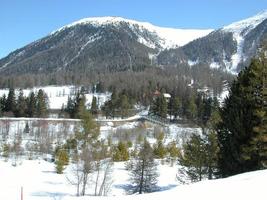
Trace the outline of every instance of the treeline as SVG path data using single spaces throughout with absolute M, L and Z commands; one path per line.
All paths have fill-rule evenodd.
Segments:
M 201 88 L 205 85 L 214 91 L 214 95 L 218 94 L 222 91 L 224 79 L 231 83 L 233 76 L 219 70 L 211 69 L 207 66 L 202 65 L 200 66 L 195 66 L 191 68 L 186 65 L 180 65 L 176 67 L 170 66 L 164 68 L 154 67 L 147 67 L 140 71 L 120 71 L 116 72 L 112 71 L 99 71 L 88 69 L 82 72 L 78 71 L 62 71 L 48 74 L 28 74 L 16 76 L 0 76 L 0 87 L 5 88 L 15 87 L 24 88 L 28 88 L 47 85 L 84 85 L 89 86 L 92 88 L 96 85 L 98 86 L 97 90 L 103 92 L 108 91 L 112 92 L 116 89 L 118 93 L 125 91 L 128 95 L 129 98 L 144 105 L 150 105 L 152 100 L 154 91 L 157 90 L 164 90 L 168 93 L 174 93 L 181 97 L 186 95 L 190 89 L 188 86 L 194 79 L 194 89 Z
M 110 118 L 119 117 L 117 116 L 124 118 L 130 115 L 135 103 L 134 98 L 129 97 L 125 90 L 119 93 L 118 94 L 116 90 L 114 90 L 109 101 L 105 102 L 105 103 L 102 107 L 103 114 L 107 117 L 112 117 Z
M 165 98 L 163 93 L 159 95 L 154 98 L 152 104 L 150 107 L 150 113 L 154 115 L 158 116 L 162 118 L 167 118 L 167 116 L 171 117 L 171 120 L 177 121 L 178 117 L 190 120 L 195 123 L 199 125 L 206 124 L 211 115 L 213 111 L 218 109 L 219 103 L 216 97 L 210 97 L 203 93 L 193 92 L 187 96 L 182 97 L 173 95 L 169 98 Z
M 81 119 L 82 115 L 82 112 L 85 110 L 90 111 L 90 113 L 94 116 L 98 114 L 100 110 L 99 106 L 97 102 L 97 99 L 94 95 L 91 104 L 92 105 L 87 105 L 86 100 L 84 87 L 82 87 L 80 88 L 82 89 L 77 91 L 75 96 L 73 97 L 69 96 L 68 98 L 67 105 L 62 107 L 60 112 L 59 115 L 61 117 L 66 118 Z
M 46 117 L 48 113 L 49 104 L 48 103 L 48 98 L 44 91 L 41 88 L 37 93 L 31 92 L 28 97 L 25 97 L 21 88 L 19 91 L 19 93 L 17 97 L 15 89 L 11 88 L 10 87 L 8 94 L 8 96 L 4 95 L 0 98 L 0 116 L 13 117 Z

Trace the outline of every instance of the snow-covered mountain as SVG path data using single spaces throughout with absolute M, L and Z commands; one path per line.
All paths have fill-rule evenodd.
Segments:
M 241 36 L 245 36 L 248 32 L 252 30 L 256 27 L 266 19 L 267 19 L 267 10 L 266 10 L 262 12 L 261 12 L 254 16 L 237 22 L 235 22 L 229 25 L 222 28 L 222 30 L 223 30 L 227 32 L 231 32 L 235 34 L 239 34 Z
M 234 74 L 238 73 L 243 67 L 247 65 L 252 57 L 256 55 L 257 51 L 267 34 L 267 10 L 247 19 L 236 22 L 217 30 L 212 32 L 206 36 L 191 42 L 187 44 L 180 48 L 172 49 L 162 53 L 159 57 L 160 57 L 159 63 L 164 64 L 173 64 L 182 62 L 187 61 L 190 66 L 202 63 L 203 64 L 208 65 L 212 68 L 220 68 Z M 168 61 L 173 61 L 171 63 Z
M 244 43 L 246 39 L 246 36 L 252 31 L 259 25 L 267 19 L 267 10 L 265 11 L 260 13 L 254 16 L 247 19 L 236 22 L 222 28 L 222 31 L 228 32 L 232 33 L 237 46 L 236 53 L 232 55 L 231 60 L 231 65 L 232 65 L 230 70 L 236 73 L 238 65 L 246 60 L 246 53 L 244 49 Z M 265 34 L 266 30 L 266 25 L 263 31 Z M 261 33 L 260 38 L 262 35 Z
M 159 41 L 158 41 L 162 48 L 171 48 L 184 45 L 198 38 L 205 36 L 214 30 L 212 29 L 203 30 L 199 29 L 180 29 L 161 27 L 153 25 L 147 22 L 141 22 L 120 17 L 96 17 L 92 18 L 86 18 L 72 23 L 52 32 L 51 35 L 56 34 L 66 29 L 79 25 L 92 25 L 96 27 L 100 27 L 111 26 L 109 25 L 120 27 L 121 24 L 128 24 L 129 28 L 131 28 L 139 36 L 138 41 L 143 44 L 154 49 L 156 46 L 153 41 L 149 41 L 149 38 L 144 38 L 140 33 L 148 31 L 151 33 L 153 33 L 159 37 Z
M 0 73 L 3 74 L 34 72 L 34 73 L 51 72 L 62 70 L 75 70 L 83 68 L 117 71 L 128 69 L 138 68 L 151 65 L 152 61 L 160 51 L 166 48 L 181 46 L 197 38 L 205 36 L 213 30 L 189 30 L 166 28 L 158 27 L 146 22 L 139 22 L 118 17 L 100 17 L 98 18 L 88 18 L 77 21 L 63 27 L 53 32 L 49 35 L 24 47 L 13 52 L 6 57 L 0 60 Z
M 210 66 L 210 68 L 219 68 L 235 74 L 248 64 L 251 58 L 256 55 L 257 51 L 267 34 L 267 11 L 263 11 L 255 16 L 229 25 L 214 31 L 210 30 L 193 30 L 166 28 L 155 26 L 147 22 L 140 22 L 119 17 L 106 17 L 86 18 L 62 27 L 43 38 L 11 53 L 7 57 L 0 59 L 0 75 L 15 75 L 29 73 L 35 73 L 37 74 L 64 71 L 88 71 L 92 70 L 100 72 L 109 72 L 130 70 L 137 71 L 143 70 L 146 67 L 158 66 L 162 67 L 171 66 L 187 65 L 192 66 L 202 64 Z

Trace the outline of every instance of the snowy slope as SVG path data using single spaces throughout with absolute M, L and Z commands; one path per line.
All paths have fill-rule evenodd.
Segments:
M 119 17 L 95 17 L 93 18 L 86 18 L 72 23 L 52 32 L 51 34 L 55 34 L 65 29 L 78 25 L 84 25 L 88 24 L 99 27 L 108 25 L 112 24 L 113 25 L 120 25 L 122 22 L 130 24 L 129 25 L 132 29 L 137 28 L 141 30 L 147 30 L 155 34 L 160 37 L 160 43 L 163 48 L 169 48 L 177 46 L 182 46 L 198 38 L 203 37 L 213 31 L 212 29 L 203 30 L 197 29 L 179 29 L 160 27 L 151 24 L 147 22 L 141 22 L 133 20 L 123 18 Z M 140 36 L 139 41 L 145 45 L 153 48 L 153 44 L 145 38 Z
M 150 200 L 160 200 L 164 199 L 173 200 L 191 200 L 200 199 L 211 200 L 240 199 L 244 200 L 259 199 L 266 199 L 267 170 L 258 171 L 242 174 L 224 179 L 205 181 L 187 185 L 178 185 L 175 179 L 177 168 L 176 166 L 172 167 L 165 165 L 161 165 L 158 167 L 160 174 L 159 180 L 160 192 L 140 195 L 130 195 L 126 196 L 123 187 L 127 182 L 128 174 L 124 167 L 124 163 L 115 163 L 113 170 L 113 181 L 112 189 L 108 197 L 96 197 L 92 196 L 78 197 L 75 196 L 75 187 L 67 183 L 67 177 L 70 178 L 70 166 L 65 170 L 65 174 L 60 175 L 55 173 L 54 164 L 43 161 L 23 161 L 22 165 L 16 167 L 12 167 L 10 162 L 4 162 L 0 159 L 0 186 L 1 190 L 0 195 L 0 199 L 9 200 L 20 199 L 20 193 L 21 187 L 23 187 L 24 199 L 31 200 L 51 200 L 55 199 L 68 200 L 74 200 L 97 199 L 104 200 L 108 199 L 113 200 L 137 200 L 141 199 Z M 92 184 L 88 189 L 89 194 L 92 193 Z
M 266 10 L 262 12 L 261 12 L 254 16 L 241 21 L 235 22 L 229 25 L 224 27 L 223 30 L 230 32 L 237 33 L 241 34 L 239 35 L 244 35 L 254 28 L 266 19 L 267 19 L 267 10 Z
M 267 19 L 267 10 L 264 11 L 254 16 L 231 24 L 221 29 L 224 31 L 233 33 L 233 36 L 235 40 L 237 43 L 237 50 L 235 54 L 233 55 L 232 56 L 231 61 L 232 59 L 231 65 L 227 65 L 232 67 L 226 69 L 234 74 L 236 74 L 236 68 L 240 62 L 242 62 L 244 58 L 243 57 L 243 48 L 245 36 L 252 30 L 256 27 L 266 19 Z

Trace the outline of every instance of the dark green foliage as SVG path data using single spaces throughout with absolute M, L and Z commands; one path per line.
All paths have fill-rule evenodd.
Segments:
M 120 116 L 123 117 L 123 118 L 128 116 L 129 114 L 129 110 L 131 107 L 130 103 L 129 102 L 128 98 L 126 94 L 122 94 L 120 97 L 118 104 L 120 105 L 119 108 Z
M 181 115 L 182 107 L 182 103 L 179 97 L 175 96 L 172 95 L 172 96 L 170 100 L 169 107 L 169 111 L 170 115 L 173 115 L 176 120 L 178 116 Z
M 190 139 L 183 145 L 183 149 L 181 152 L 173 151 L 178 153 L 178 162 L 183 167 L 179 169 L 177 179 L 183 183 L 185 179 L 189 179 L 192 182 L 200 181 L 204 178 L 212 179 L 218 175 L 218 153 L 219 149 L 217 135 L 214 129 L 214 124 L 218 122 L 214 114 L 212 118 L 210 118 L 208 125 L 205 129 L 202 136 L 198 135 L 192 135 Z
M 16 100 L 15 91 L 12 87 L 11 89 L 10 87 L 8 95 L 6 102 L 4 111 L 7 112 L 12 112 L 14 113 L 16 109 Z
M 206 155 L 204 143 L 203 139 L 198 135 L 193 135 L 190 140 L 186 142 L 183 146 L 183 154 L 181 154 L 178 160 L 180 165 L 184 167 L 178 171 L 180 172 L 178 173 L 186 175 L 192 182 L 201 181 L 206 174 L 207 174 L 206 161 Z M 179 177 L 181 175 L 178 175 L 178 179 Z
M 69 96 L 68 98 L 67 105 L 65 109 L 65 113 L 66 112 L 71 116 L 69 117 L 74 118 L 75 113 L 74 115 L 75 109 L 75 103 L 74 99 L 73 99 Z
M 24 98 L 22 89 L 20 89 L 18 98 L 16 106 L 16 110 L 15 115 L 17 117 L 22 117 L 26 116 L 27 104 L 25 97 Z
M 163 118 L 166 118 L 167 116 L 168 109 L 168 105 L 166 99 L 163 95 L 160 95 L 154 99 L 152 105 L 152 113 Z
M 122 92 L 118 94 L 116 90 L 114 90 L 111 96 L 111 99 L 105 103 L 102 109 L 106 116 L 107 117 L 112 117 L 119 116 L 123 118 L 128 116 L 129 115 L 129 111 L 133 106 L 133 102 L 130 102 L 129 95 L 126 94 L 125 91 Z
M 195 97 L 193 94 L 190 98 L 188 103 L 185 108 L 186 112 L 187 119 L 188 118 L 194 120 L 196 119 L 197 115 L 197 106 L 195 101 Z
M 154 191 L 156 188 L 158 175 L 157 170 L 157 165 L 154 160 L 153 150 L 150 145 L 147 141 L 145 141 L 142 146 L 138 155 L 137 159 L 129 161 L 131 162 L 130 166 L 132 166 L 130 170 L 130 182 L 132 183 L 132 187 L 130 191 L 132 193 L 138 193 L 140 194 Z
M 213 98 L 204 96 L 200 94 L 199 94 L 196 100 L 197 109 L 197 113 L 196 122 L 202 128 L 207 126 L 208 121 L 209 121 L 212 114 L 212 112 L 216 111 L 219 107 L 219 105 L 217 99 L 218 98 Z
M 96 115 L 98 111 L 97 98 L 94 96 L 93 96 L 91 108 L 91 113 L 94 115 Z
M 74 118 L 82 119 L 80 118 L 82 118 L 84 113 L 86 109 L 85 102 L 86 104 L 86 100 L 84 94 L 82 94 L 78 92 L 76 96 L 76 99 L 74 109 Z
M 76 118 L 81 119 L 82 115 L 82 114 L 86 109 L 86 105 L 85 107 L 86 100 L 84 94 L 80 94 L 82 93 L 79 91 L 78 91 L 75 97 L 75 98 L 68 97 L 67 105 L 65 109 L 65 113 L 66 112 L 69 114 L 70 118 Z
M 95 92 L 97 93 L 101 93 L 105 92 L 103 82 L 101 81 L 97 83 L 95 87 Z
M 94 122 L 94 120 L 93 117 L 90 112 L 85 109 L 85 107 L 84 106 L 84 110 L 81 110 L 80 114 L 81 118 L 82 126 L 83 129 L 81 133 L 80 131 L 78 138 L 82 141 L 83 145 L 83 146 L 89 143 L 90 144 L 91 144 L 96 141 L 99 135 L 99 127 L 95 120 Z
M 28 122 L 27 121 L 23 132 L 27 134 L 30 133 L 30 130 Z
M 41 88 L 38 92 L 36 99 L 36 111 L 37 117 L 46 117 L 48 113 L 48 99 L 46 95 L 42 89 Z
M 2 115 L 5 110 L 6 101 L 6 97 L 5 94 L 1 97 L 0 98 L 0 116 L 2 116 Z
M 267 116 L 266 103 L 267 99 L 266 90 L 267 65 L 266 58 L 262 57 L 261 58 L 253 60 L 248 68 L 244 69 L 238 76 L 237 80 L 231 86 L 229 97 L 225 100 L 224 105 L 220 112 L 221 120 L 217 127 L 218 135 L 218 139 L 220 147 L 220 156 L 219 163 L 221 175 L 224 177 L 244 172 L 266 168 L 267 153 L 266 126 L 266 114 Z
M 208 178 L 209 179 L 213 179 L 213 178 L 218 176 L 218 154 L 219 150 L 217 134 L 212 128 L 209 133 L 205 135 L 205 139 L 204 137 L 205 143 L 206 161 L 207 174 Z
M 29 95 L 29 97 L 27 99 L 27 116 L 30 117 L 34 117 L 36 113 L 36 97 L 34 93 L 35 92 L 31 92 Z

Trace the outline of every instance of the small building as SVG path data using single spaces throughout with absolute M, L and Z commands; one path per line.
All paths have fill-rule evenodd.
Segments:
M 162 93 L 158 90 L 156 90 L 153 95 L 153 98 L 156 98 L 160 96 L 161 95 L 163 95 L 167 102 L 169 102 L 171 97 L 172 96 L 168 93 Z

